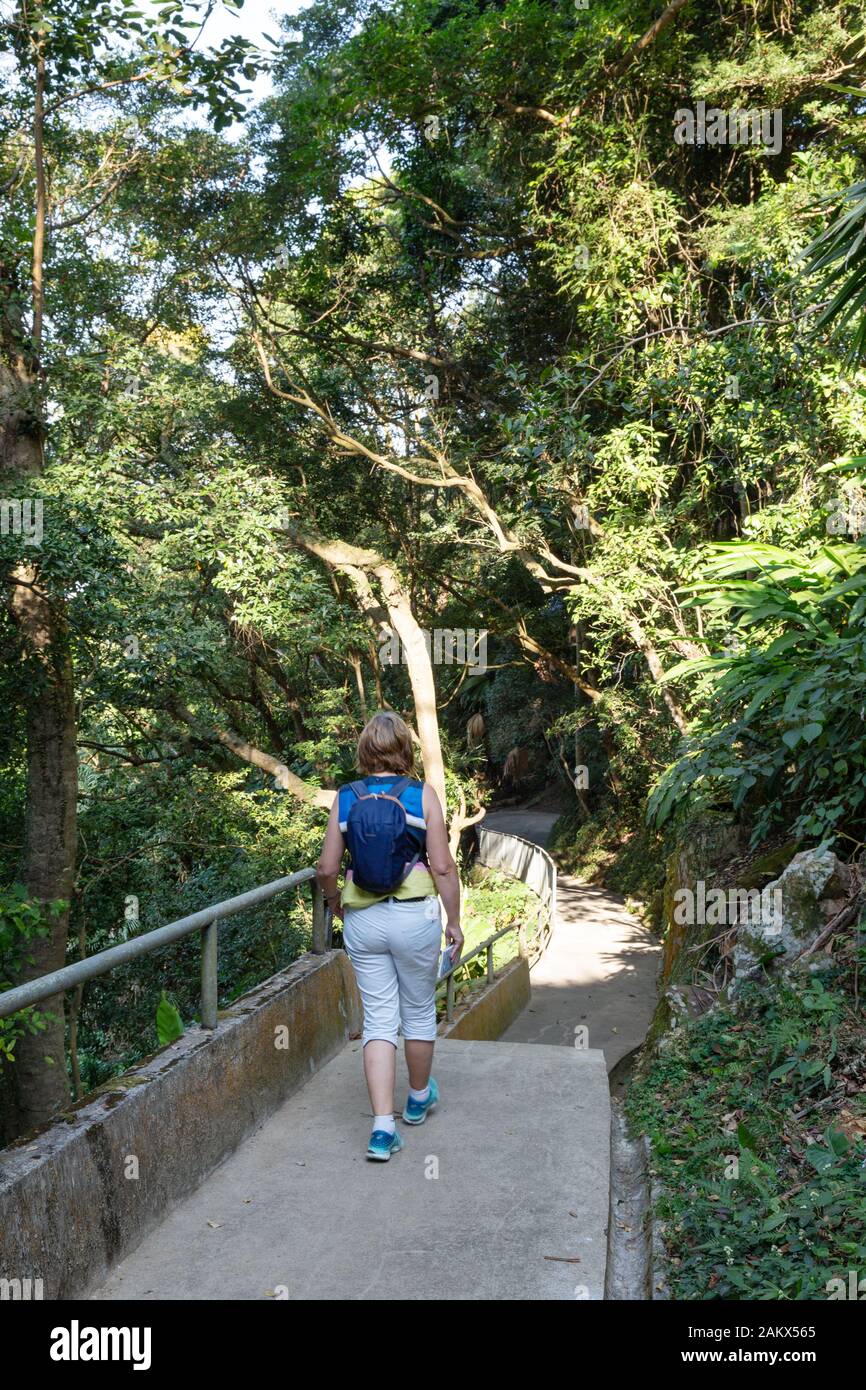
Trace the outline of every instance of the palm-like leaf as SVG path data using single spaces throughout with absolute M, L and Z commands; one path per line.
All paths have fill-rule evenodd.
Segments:
M 796 809 L 795 834 L 831 838 L 839 818 L 866 804 L 866 637 L 866 546 L 844 542 L 822 545 L 814 554 L 747 540 L 710 545 L 702 556 L 701 579 L 687 587 L 688 603 L 699 608 L 745 641 L 722 653 L 680 663 L 667 673 L 667 680 L 701 676 L 713 691 L 702 716 L 695 720 L 681 757 L 662 776 L 649 797 L 648 817 L 657 826 L 683 806 L 728 804 L 737 812 L 752 798 L 756 841 L 775 825 L 790 825 L 792 810 Z
M 816 323 L 816 329 L 832 325 L 840 332 L 853 320 L 857 320 L 848 355 L 855 363 L 866 357 L 866 315 L 863 311 L 866 304 L 866 181 L 850 186 L 843 194 L 838 214 L 822 233 L 808 246 L 803 254 L 806 274 L 818 277 L 813 297 L 823 299 L 830 293 L 830 300 L 824 307 Z

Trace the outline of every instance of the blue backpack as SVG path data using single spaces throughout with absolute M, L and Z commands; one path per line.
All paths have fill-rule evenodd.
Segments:
M 370 792 L 363 781 L 348 784 L 356 797 L 347 815 L 345 839 L 350 854 L 354 883 L 363 890 L 378 895 L 390 894 L 403 882 L 421 856 L 408 825 L 405 810 L 399 799 L 409 785 L 409 778 L 404 777 L 397 779 L 388 792 Z

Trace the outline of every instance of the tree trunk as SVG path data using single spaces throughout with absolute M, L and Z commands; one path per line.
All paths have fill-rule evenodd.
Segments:
M 19 361 L 14 368 L 0 360 L 0 468 L 12 475 L 31 475 L 40 471 L 42 459 L 42 443 L 32 412 L 32 402 L 35 384 L 28 379 L 23 363 Z M 0 267 L 0 294 L 4 293 L 3 275 Z
M 29 676 L 29 698 L 27 716 L 27 794 L 21 876 L 31 898 L 45 904 L 64 899 L 68 908 L 50 921 L 50 935 L 32 942 L 27 953 L 32 958 L 18 977 L 19 984 L 65 965 L 69 912 L 75 877 L 77 777 L 77 755 L 72 664 L 65 624 L 38 585 L 38 573 L 34 565 L 20 566 L 14 575 L 11 611 L 21 634 Z M 38 1007 L 53 1018 L 46 1030 L 18 1038 L 11 1072 L 15 1114 L 5 1120 L 22 1132 L 46 1122 L 69 1103 L 70 1095 L 65 1059 L 64 1001 L 61 993 Z
M 447 818 L 444 765 L 438 723 L 435 685 L 431 657 L 423 633 L 412 611 L 409 599 L 396 575 L 389 565 L 381 562 L 375 569 L 386 602 L 391 623 L 400 640 L 405 656 L 416 713 L 416 722 L 421 748 L 425 779 L 436 791 Z
M 27 786 L 21 876 L 30 896 L 45 905 L 63 899 L 67 908 L 49 919 L 49 935 L 30 944 L 29 961 L 19 976 L 21 983 L 65 965 L 70 903 L 75 880 L 77 837 L 77 754 L 74 685 L 65 607 L 42 589 L 38 565 L 29 561 L 20 563 L 11 575 L 10 612 L 20 634 L 27 685 Z M 31 264 L 31 319 L 29 331 L 25 328 L 15 271 L 0 266 L 0 478 L 35 478 L 42 472 L 44 457 L 41 350 L 45 304 L 44 270 L 49 194 L 44 147 L 46 69 L 43 32 L 35 42 L 33 132 L 33 148 L 36 195 Z M 7 1111 L 4 1126 L 8 1140 L 10 1124 L 25 1130 L 49 1121 L 70 1099 L 65 1057 L 64 1000 L 60 994 L 39 1006 L 51 1019 L 44 1031 L 19 1037 L 11 1070 L 12 1115 Z
M 683 712 L 668 686 L 664 684 L 664 672 L 661 661 L 654 646 L 647 636 L 637 619 L 630 614 L 627 618 L 627 627 L 635 645 L 642 653 L 654 682 L 661 685 L 661 693 L 673 721 L 681 734 L 685 736 L 688 732 L 688 723 Z
M 372 592 L 368 575 L 373 574 L 378 579 L 390 624 L 400 640 L 405 656 L 416 712 L 416 722 L 421 749 L 425 779 L 436 791 L 446 815 L 445 780 L 437 711 L 435 686 L 431 658 L 422 630 L 413 613 L 409 597 L 395 570 L 381 555 L 338 540 L 327 540 L 291 527 L 289 534 L 292 542 L 321 559 L 330 566 L 347 574 L 354 586 L 364 611 L 369 614 L 379 613 L 381 609 Z

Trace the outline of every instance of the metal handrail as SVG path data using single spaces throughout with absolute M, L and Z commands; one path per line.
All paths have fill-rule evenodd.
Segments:
M 486 976 L 488 986 L 493 980 L 493 944 L 507 933 L 514 931 L 520 933 L 523 929 L 523 924 L 511 923 L 494 934 L 465 955 L 461 956 L 437 981 L 436 992 L 445 984 L 446 990 L 446 1020 L 452 1022 L 455 997 L 454 973 L 483 951 L 487 952 L 487 963 Z
M 314 868 L 310 867 L 207 907 L 189 915 L 15 987 L 0 993 L 0 1020 L 97 977 L 197 931 L 201 933 L 201 1027 L 212 1031 L 217 1026 L 218 984 L 218 921 L 259 905 L 302 883 L 312 882 L 312 953 L 323 954 L 332 947 L 332 915 L 326 904 Z M 527 952 L 525 923 L 510 923 L 459 959 L 437 982 L 437 991 L 444 982 L 446 990 L 446 1016 L 452 1022 L 455 997 L 454 973 L 483 951 L 487 953 L 487 983 L 493 980 L 493 944 L 508 932 L 518 932 L 518 955 L 528 958 L 544 951 L 551 934 L 556 889 L 555 864 L 553 868 L 553 890 L 546 923 L 544 904 L 540 903 L 535 941 Z M 515 839 L 524 839 L 509 832 L 488 831 L 487 834 L 506 834 Z M 541 848 L 526 840 L 535 849 Z
M 437 982 L 437 993 L 444 982 L 446 986 L 446 1021 L 453 1021 L 455 998 L 454 972 L 486 950 L 487 958 L 486 981 L 489 986 L 493 979 L 493 944 L 509 932 L 516 932 L 518 936 L 518 957 L 527 959 L 530 963 L 544 952 L 552 936 L 557 888 L 557 872 L 555 862 L 543 847 L 512 832 L 502 832 L 491 829 L 486 829 L 486 834 L 517 840 L 529 847 L 547 861 L 551 872 L 549 900 L 546 906 L 544 900 L 540 898 L 536 924 L 536 934 L 528 949 L 526 939 L 526 924 L 522 922 L 508 924 L 458 960 Z
M 493 958 L 493 946 L 501 938 L 510 932 L 516 932 L 518 937 L 518 957 L 529 960 L 542 954 L 550 938 L 551 930 L 549 922 L 543 924 L 544 905 L 540 904 L 536 935 L 528 950 L 526 943 L 526 924 L 522 922 L 514 922 L 507 925 L 486 939 L 472 950 L 458 959 L 451 968 L 442 975 L 437 982 L 437 993 L 444 982 L 446 986 L 446 1020 L 452 1022 L 455 1000 L 454 973 L 476 956 L 486 951 L 486 984 L 492 983 L 494 973 Z
M 106 973 L 141 956 L 147 955 L 163 946 L 199 931 L 202 944 L 201 967 L 201 1027 L 213 1031 L 217 1024 L 218 921 L 269 901 L 278 894 L 305 882 L 311 882 L 313 911 L 312 950 L 314 954 L 324 954 L 331 946 L 331 914 L 326 905 L 314 868 L 306 868 L 293 874 L 205 908 L 161 927 L 156 928 L 62 968 L 0 993 L 0 1020 L 62 992 Z
M 496 836 L 501 839 L 509 839 L 518 841 L 526 846 L 547 863 L 550 875 L 549 891 L 550 917 L 552 921 L 557 895 L 557 865 L 547 850 L 536 842 L 530 840 L 511 831 L 499 831 L 492 827 L 485 827 L 483 822 L 477 827 L 478 833 L 483 832 L 487 837 Z

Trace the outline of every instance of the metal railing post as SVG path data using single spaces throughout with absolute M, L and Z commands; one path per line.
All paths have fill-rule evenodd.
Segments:
M 201 937 L 201 1026 L 212 1031 L 217 1027 L 218 999 L 218 923 L 270 901 L 278 894 L 310 881 L 312 889 L 312 951 L 323 955 L 332 948 L 332 914 L 327 907 L 313 866 L 307 868 L 214 904 L 68 965 L 9 989 L 0 990 L 0 1021 L 97 977 L 198 932 Z M 532 960 L 541 954 L 552 934 L 556 897 L 556 871 L 545 851 L 531 847 L 550 864 L 552 876 L 545 931 L 531 943 L 527 942 L 525 923 L 507 926 L 461 958 L 445 978 L 447 1020 L 453 1021 L 456 998 L 455 973 L 475 957 L 487 953 L 487 983 L 493 982 L 493 943 L 512 931 L 518 931 L 518 952 L 522 949 Z M 489 838 L 498 833 L 481 832 Z
M 322 889 L 317 879 L 312 882 L 313 913 L 312 936 L 312 950 L 314 954 L 324 954 L 327 950 L 329 933 L 326 918 L 325 901 Z
M 0 989 L 0 1019 L 4 1019 L 93 979 L 175 942 L 198 933 L 202 940 L 202 979 L 201 1002 L 203 1027 L 216 1027 L 217 1001 L 217 923 L 270 901 L 284 891 L 315 880 L 316 870 L 310 867 L 204 908 L 163 926 L 128 938 L 121 943 L 9 989 Z
M 213 1031 L 217 1025 L 218 961 L 218 926 L 215 920 L 201 929 L 201 1027 Z

